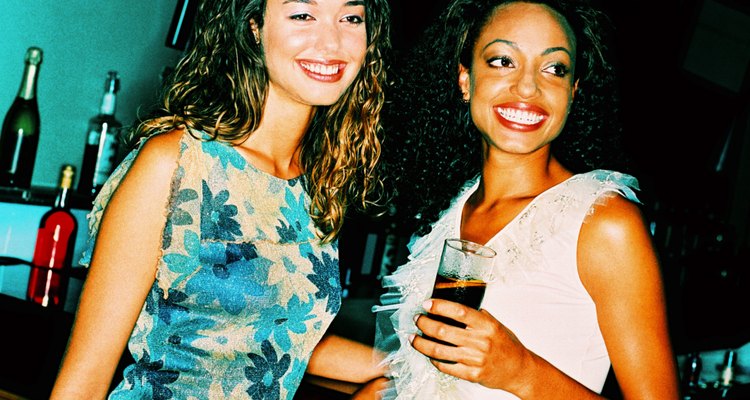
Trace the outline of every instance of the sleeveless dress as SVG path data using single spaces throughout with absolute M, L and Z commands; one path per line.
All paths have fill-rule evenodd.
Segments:
M 174 173 L 155 279 L 127 344 L 135 362 L 124 370 L 124 378 L 110 395 L 109 399 L 292 399 L 300 383 L 312 352 L 340 308 L 341 300 L 337 243 L 321 244 L 308 211 L 310 200 L 305 190 L 304 176 L 288 180 L 281 179 L 256 169 L 231 146 L 218 141 L 198 140 L 186 132 L 181 139 L 178 165 Z M 88 266 L 103 211 L 112 194 L 129 169 L 138 153 L 136 148 L 116 169 L 99 195 L 89 216 L 89 242 L 81 263 Z M 204 133 L 195 132 L 196 137 L 208 138 Z
M 615 193 L 637 202 L 633 189 L 638 189 L 636 179 L 631 176 L 608 170 L 596 170 L 576 175 L 538 195 L 505 227 L 486 243 L 498 253 L 494 265 L 496 279 L 488 284 L 482 307 L 510 329 L 526 347 L 593 391 L 600 392 L 610 367 L 610 361 L 598 323 L 594 303 L 581 282 L 578 272 L 576 258 L 578 237 L 581 226 L 597 202 Z M 448 209 L 443 212 L 429 235 L 411 240 L 409 261 L 382 280 L 386 290 L 373 310 L 377 315 L 376 347 L 386 355 L 384 361 L 389 367 L 392 385 L 383 392 L 386 399 L 422 400 L 460 399 L 518 399 L 514 395 L 502 390 L 488 388 L 441 373 L 420 353 L 413 349 L 407 339 L 411 333 L 419 334 L 412 317 L 423 311 L 421 303 L 430 297 L 444 240 L 460 236 L 460 222 L 464 204 L 478 186 L 480 180 L 476 178 L 467 183 Z

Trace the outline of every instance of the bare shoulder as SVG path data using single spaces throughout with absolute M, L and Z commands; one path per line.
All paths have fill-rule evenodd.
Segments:
M 144 143 L 142 148 L 139 153 L 138 158 L 146 159 L 150 162 L 167 163 L 175 163 L 179 155 L 181 137 L 187 132 L 181 129 L 174 129 L 164 133 L 157 134 L 151 137 Z
M 601 196 L 593 206 L 582 227 L 579 239 L 584 242 L 591 240 L 614 241 L 620 243 L 633 233 L 640 233 L 645 227 L 645 221 L 639 205 L 615 193 L 608 193 Z
M 651 274 L 658 270 L 658 261 L 648 228 L 639 205 L 619 195 L 611 194 L 601 197 L 593 207 L 580 230 L 577 250 L 578 268 L 582 282 L 590 290 L 594 290 L 601 285 L 607 285 L 625 278 Z
M 169 190 L 173 174 L 177 167 L 180 151 L 180 143 L 184 130 L 173 130 L 168 132 L 158 134 L 148 138 L 142 146 L 125 177 L 117 189 L 111 201 L 116 202 L 120 200 L 134 202 L 138 198 L 147 198 L 152 201 L 165 197 Z M 146 187 L 150 190 L 142 190 Z
M 124 177 L 118 185 L 106 206 L 97 237 L 96 246 L 92 255 L 91 272 L 104 270 L 110 273 L 119 270 L 134 272 L 139 271 L 147 279 L 153 279 L 161 236 L 166 219 L 165 210 L 168 204 L 174 172 L 177 168 L 181 131 L 175 131 L 156 135 L 150 138 L 144 143 Z M 128 242 L 128 246 L 121 245 Z

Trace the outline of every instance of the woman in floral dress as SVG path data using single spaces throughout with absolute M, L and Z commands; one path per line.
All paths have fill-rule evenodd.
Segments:
M 89 218 L 90 242 L 82 263 L 90 265 L 67 352 L 51 396 L 55 399 L 243 399 L 292 399 L 305 373 L 364 383 L 383 373 L 372 364 L 368 347 L 324 333 L 341 306 L 337 238 L 348 205 L 364 207 L 377 200 L 382 186 L 375 167 L 379 156 L 379 112 L 383 102 L 384 54 L 388 49 L 388 3 L 384 0 L 347 1 L 211 0 L 202 2 L 195 23 L 194 41 L 177 67 L 165 91 L 162 109 L 136 127 L 137 145 L 111 177 L 97 198 Z M 127 367 L 110 393 L 113 375 L 126 344 L 135 362 Z M 345 354 L 351 365 L 330 358 Z

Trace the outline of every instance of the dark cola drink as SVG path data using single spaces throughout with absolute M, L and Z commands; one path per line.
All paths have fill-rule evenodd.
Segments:
M 443 299 L 459 303 L 475 309 L 479 309 L 486 290 L 486 282 L 478 280 L 462 280 L 441 275 L 437 275 L 433 290 L 432 298 Z
M 442 299 L 459 303 L 475 309 L 479 309 L 486 290 L 486 282 L 477 280 L 461 280 L 454 278 L 437 275 L 432 295 L 433 299 Z M 465 324 L 461 323 L 449 318 L 432 314 L 428 314 L 429 318 L 460 328 L 465 328 Z M 442 344 L 453 346 L 453 344 L 446 342 L 424 335 L 424 337 Z

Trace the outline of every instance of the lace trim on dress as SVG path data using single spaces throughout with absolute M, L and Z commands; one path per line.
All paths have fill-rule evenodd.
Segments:
M 410 252 L 409 261 L 400 267 L 392 274 L 383 278 L 382 283 L 386 292 L 380 297 L 381 305 L 374 306 L 372 310 L 376 313 L 376 348 L 387 355 L 381 363 L 389 366 L 388 371 L 395 386 L 391 386 L 381 393 L 384 399 L 425 399 L 435 400 L 456 398 L 451 389 L 456 378 L 441 373 L 422 355 L 412 348 L 408 340 L 411 334 L 420 334 L 413 320 L 413 316 L 423 311 L 422 303 L 429 298 L 437 269 L 444 238 L 458 235 L 452 222 L 455 218 L 456 209 L 455 204 L 471 193 L 478 186 L 479 176 L 465 184 L 451 204 L 432 226 L 431 234 L 421 237 L 413 237 L 407 246 Z

